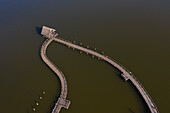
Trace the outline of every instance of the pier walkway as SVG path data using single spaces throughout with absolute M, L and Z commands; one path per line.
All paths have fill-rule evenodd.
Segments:
M 55 105 L 52 111 L 52 113 L 59 113 L 62 107 L 69 109 L 68 108 L 70 104 L 70 101 L 68 100 L 66 100 L 67 94 L 67 83 L 64 75 L 51 61 L 47 58 L 46 54 L 46 50 L 48 46 L 53 40 L 53 38 L 51 38 L 47 39 L 42 45 L 41 50 L 41 56 L 44 62 L 56 73 L 60 80 L 61 84 L 61 92 L 56 104 Z
M 101 54 L 86 48 L 82 47 L 78 45 L 76 45 L 72 43 L 59 38 L 55 38 L 52 40 L 54 40 L 60 43 L 76 49 L 84 52 L 95 56 L 104 60 L 109 63 L 115 67 L 121 72 L 122 72 L 121 76 L 126 80 L 124 81 L 130 80 L 133 84 L 138 90 L 144 99 L 148 106 L 151 112 L 152 113 L 159 113 L 159 111 L 158 111 L 156 106 L 151 98 L 140 82 L 136 79 L 134 75 L 121 65 L 117 62 L 114 60 L 112 60 L 112 59 Z
M 61 91 L 60 96 L 57 101 L 54 108 L 53 109 L 52 113 L 59 113 L 61 107 L 67 108 L 67 110 L 70 104 L 70 101 L 68 100 L 66 100 L 67 92 L 67 83 L 63 73 L 47 58 L 46 54 L 46 50 L 48 46 L 53 40 L 60 43 L 73 48 L 79 50 L 97 57 L 109 63 L 116 68 L 121 72 L 121 76 L 126 80 L 124 81 L 130 80 L 137 89 L 145 101 L 149 108 L 151 112 L 152 113 L 159 113 L 158 109 L 157 108 L 152 99 L 147 92 L 140 82 L 136 79 L 136 77 L 123 66 L 114 60 L 109 57 L 94 51 L 72 43 L 68 41 L 66 41 L 62 39 L 57 37 L 57 35 L 59 34 L 55 33 L 55 29 L 50 28 L 43 26 L 42 35 L 46 37 L 47 37 L 47 39 L 43 44 L 41 48 L 41 56 L 43 60 L 58 76 L 61 82 Z

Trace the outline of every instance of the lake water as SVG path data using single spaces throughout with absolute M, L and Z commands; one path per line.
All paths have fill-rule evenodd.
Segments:
M 40 57 L 40 47 L 45 39 L 38 34 L 39 28 L 45 25 L 56 29 L 61 38 L 69 40 L 78 43 L 82 42 L 84 46 L 89 45 L 91 49 L 97 48 L 97 51 L 102 51 L 122 64 L 134 74 L 144 86 L 151 96 L 161 113 L 168 113 L 169 109 L 170 93 L 170 20 L 170 1 L 166 0 L 152 0 L 148 1 L 138 0 L 29 0 L 25 1 L 21 0 L 0 0 L 0 53 L 0 92 L 0 113 L 33 113 L 32 108 L 36 108 L 35 113 L 50 113 L 57 98 L 60 92 L 60 82 L 56 76 L 43 62 Z M 135 88 L 130 82 L 126 82 L 120 77 L 120 73 L 115 68 L 100 60 L 94 59 L 90 56 L 72 50 L 53 41 L 48 48 L 47 56 L 62 70 L 67 80 L 69 90 L 67 99 L 71 101 L 70 110 L 62 109 L 60 113 L 149 113 L 149 110 L 143 99 Z M 45 90 L 46 94 L 41 93 Z M 38 102 L 39 106 L 34 105 Z M 39 99 L 40 95 L 43 99 Z

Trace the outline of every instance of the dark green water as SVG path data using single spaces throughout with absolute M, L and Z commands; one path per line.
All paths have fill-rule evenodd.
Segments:
M 37 32 L 36 28 L 45 25 L 55 28 L 61 37 L 68 40 L 79 42 L 83 42 L 83 45 L 90 45 L 91 48 L 96 48 L 101 51 L 105 51 L 105 53 L 118 61 L 131 71 L 141 82 L 147 90 L 153 99 L 161 113 L 169 113 L 170 89 L 170 15 L 170 2 L 167 0 L 152 0 L 148 1 L 138 0 L 66 0 L 29 0 L 25 1 L 21 0 L 0 0 L 0 60 L 1 58 L 0 67 L 0 113 L 33 113 L 32 108 L 36 107 L 36 113 L 50 113 L 56 100 L 60 90 L 60 82 L 56 76 L 43 62 L 40 57 L 40 47 L 44 40 Z M 63 72 L 67 78 L 69 91 L 68 98 L 72 102 L 69 110 L 62 109 L 60 113 L 149 113 L 148 108 L 138 92 L 130 82 L 125 82 L 121 79 L 117 70 L 106 63 L 67 48 L 55 42 L 48 47 L 48 56 Z M 41 103 L 37 108 L 35 104 L 37 102 Z M 46 95 L 42 95 L 42 91 L 46 91 Z M 39 100 L 39 96 L 43 96 L 43 100 Z

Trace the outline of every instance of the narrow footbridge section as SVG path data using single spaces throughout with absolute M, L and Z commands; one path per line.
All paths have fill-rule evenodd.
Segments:
M 151 98 L 140 82 L 135 78 L 135 76 L 120 64 L 114 60 L 112 60 L 112 59 L 101 54 L 86 48 L 80 46 L 64 40 L 60 38 L 54 38 L 52 39 L 60 43 L 76 49 L 82 51 L 86 52 L 87 53 L 95 56 L 102 59 L 107 62 L 114 66 L 116 68 L 121 72 L 122 72 L 121 76 L 126 80 L 124 81 L 130 80 L 133 84 L 138 90 L 144 99 L 148 106 L 151 112 L 152 113 L 159 113 L 159 111 L 158 111 L 156 106 Z
M 49 60 L 46 55 L 46 50 L 48 46 L 53 40 L 53 38 L 49 38 L 42 44 L 41 51 L 41 56 L 43 60 L 51 69 L 52 70 L 54 71 L 59 78 L 61 83 L 61 92 L 59 97 L 52 111 L 52 113 L 59 113 L 62 107 L 69 109 L 68 108 L 70 104 L 70 101 L 68 100 L 66 100 L 67 94 L 67 82 L 63 73 Z

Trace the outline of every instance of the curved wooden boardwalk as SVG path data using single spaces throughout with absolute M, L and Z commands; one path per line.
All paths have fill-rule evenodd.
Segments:
M 151 112 L 152 113 L 159 113 L 159 112 L 156 106 L 151 98 L 140 82 L 136 79 L 134 75 L 130 74 L 132 73 L 130 72 L 120 64 L 114 60 L 112 60 L 112 59 L 101 54 L 86 48 L 79 46 L 67 41 L 63 41 L 65 40 L 58 38 L 54 38 L 52 39 L 60 43 L 68 46 L 85 52 L 93 55 L 104 60 L 112 65 L 122 72 L 121 76 L 126 80 L 124 81 L 130 80 L 133 84 L 138 90 L 144 99 L 148 106 Z
M 124 67 L 120 64 L 114 60 L 109 57 L 96 52 L 86 48 L 80 46 L 64 40 L 59 38 L 55 38 L 59 34 L 55 33 L 55 30 L 44 26 L 43 31 L 42 29 L 42 34 L 48 38 L 43 44 L 41 48 L 41 56 L 43 60 L 58 76 L 61 82 L 61 92 L 59 97 L 52 111 L 52 113 L 59 113 L 61 109 L 61 107 L 67 108 L 67 110 L 70 104 L 70 101 L 66 100 L 67 92 L 67 83 L 63 73 L 47 58 L 46 54 L 46 50 L 48 46 L 53 40 L 58 42 L 60 43 L 76 49 L 82 51 L 83 51 L 87 53 L 97 57 L 104 60 L 105 61 L 109 63 L 115 67 L 121 72 L 122 72 L 121 76 L 126 80 L 124 81 L 130 80 L 133 84 L 138 90 L 147 104 L 151 112 L 152 113 L 159 113 L 159 112 L 156 106 L 151 98 L 140 82 L 135 78 L 136 77 Z
M 47 39 L 42 45 L 41 50 L 41 56 L 44 62 L 56 73 L 60 80 L 61 84 L 61 92 L 59 97 L 52 111 L 52 113 L 59 113 L 62 107 L 69 109 L 68 108 L 70 104 L 70 101 L 68 100 L 66 100 L 67 94 L 67 82 L 63 73 L 49 60 L 46 55 L 46 50 L 48 46 L 53 40 L 53 38 L 51 38 Z

